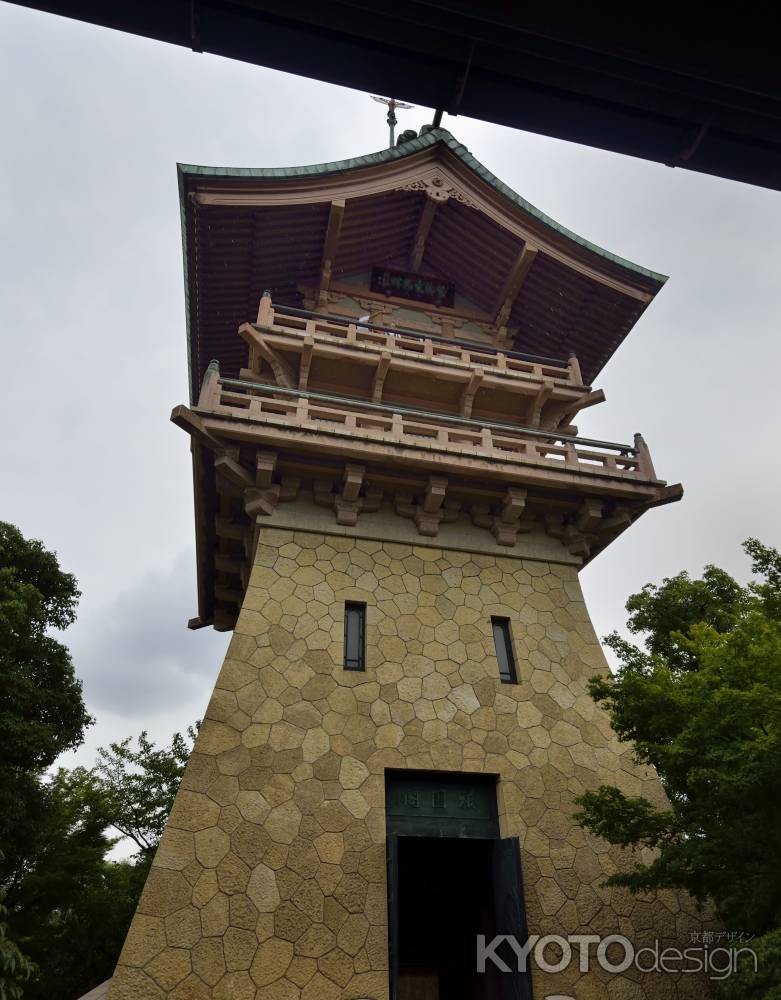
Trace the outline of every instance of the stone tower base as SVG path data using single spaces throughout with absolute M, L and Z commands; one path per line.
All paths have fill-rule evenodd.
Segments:
M 116 971 L 108 1000 L 387 1000 L 389 988 L 385 773 L 406 769 L 495 775 L 500 836 L 520 838 L 527 923 L 530 934 L 623 934 L 638 948 L 654 941 L 683 948 L 702 921 L 689 898 L 667 891 L 647 899 L 601 885 L 606 877 L 632 860 L 582 831 L 573 820 L 575 796 L 606 782 L 661 803 L 663 795 L 655 775 L 632 762 L 631 748 L 616 741 L 606 716 L 586 692 L 587 679 L 608 669 L 587 614 L 572 559 L 565 550 L 543 562 L 531 536 L 523 549 L 475 552 L 416 541 L 412 544 L 270 526 L 262 530 L 246 599 L 171 816 Z M 704 997 L 708 986 L 693 976 L 655 976 L 632 969 L 611 976 L 594 963 L 583 973 L 574 960 L 560 973 L 533 972 L 535 998 L 556 994 L 591 1000 Z M 343 670 L 344 601 L 364 601 L 367 607 L 366 671 Z M 511 621 L 519 683 L 500 683 L 490 617 L 504 616 Z

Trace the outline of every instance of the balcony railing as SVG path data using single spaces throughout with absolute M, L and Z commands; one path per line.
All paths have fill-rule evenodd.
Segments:
M 198 413 L 220 415 L 292 430 L 310 430 L 393 446 L 424 447 L 461 456 L 508 461 L 576 472 L 657 482 L 648 448 L 640 435 L 636 435 L 632 445 L 584 438 L 493 421 L 486 422 L 390 404 L 376 403 L 329 394 L 289 389 L 243 379 L 221 377 L 216 362 L 212 362 L 206 373 L 198 405 Z
M 318 313 L 289 306 L 273 304 L 269 295 L 263 294 L 255 327 L 261 330 L 302 339 L 307 336 L 337 340 L 341 346 L 359 346 L 377 351 L 387 350 L 423 360 L 482 367 L 488 375 L 520 376 L 537 380 L 550 380 L 571 388 L 584 389 L 579 364 L 573 354 L 568 361 L 518 352 L 460 340 L 449 340 L 422 332 L 376 325 L 368 322 L 362 323 L 346 318 Z

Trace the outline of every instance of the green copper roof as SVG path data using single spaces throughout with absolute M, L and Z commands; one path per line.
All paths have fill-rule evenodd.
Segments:
M 594 244 L 558 223 L 526 200 L 501 181 L 472 155 L 468 149 L 446 130 L 441 128 L 431 128 L 421 135 L 398 146 L 370 154 L 334 162 L 296 167 L 266 168 L 249 168 L 211 167 L 178 163 L 180 195 L 184 195 L 183 183 L 185 176 L 212 178 L 290 179 L 309 177 L 322 177 L 394 161 L 443 143 L 468 167 L 497 192 L 555 232 L 620 267 L 663 285 L 667 277 L 623 258 Z

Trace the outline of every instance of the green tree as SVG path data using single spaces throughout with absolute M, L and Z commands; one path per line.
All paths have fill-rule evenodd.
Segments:
M 25 861 L 24 875 L 13 884 L 8 893 L 9 920 L 21 949 L 34 961 L 38 969 L 24 989 L 25 1000 L 42 1000 L 53 997 L 76 998 L 111 975 L 146 873 L 131 862 L 110 862 L 105 856 L 115 842 L 107 836 L 108 824 L 101 794 L 90 772 L 81 767 L 70 771 L 60 768 L 46 785 L 45 821 Z
M 79 745 L 90 722 L 67 648 L 51 634 L 74 622 L 79 593 L 73 576 L 62 571 L 55 555 L 8 523 L 0 522 L 0 1000 L 47 1000 L 79 996 L 111 975 L 190 751 L 186 739 L 175 733 L 169 748 L 158 750 L 142 733 L 136 750 L 129 739 L 100 751 L 96 768 L 49 771 L 60 754 Z M 129 860 L 114 862 L 107 855 L 120 838 L 109 835 L 112 828 L 135 842 L 139 852 Z
M 65 628 L 73 622 L 79 593 L 73 576 L 62 571 L 55 554 L 46 550 L 39 541 L 26 539 L 14 526 L 0 521 L 0 847 L 6 857 L 0 868 L 0 885 L 23 875 L 24 859 L 45 821 L 46 797 L 40 778 L 62 752 L 79 745 L 91 720 L 83 703 L 81 685 L 76 678 L 68 649 L 49 633 Z
M 6 920 L 7 910 L 4 904 L 5 893 L 0 889 L 0 1000 L 19 1000 L 23 995 L 24 984 L 36 970 L 34 965 L 20 950 L 14 941 L 9 938 Z
M 142 733 L 134 750 L 131 738 L 99 750 L 99 763 L 92 769 L 57 770 L 46 785 L 47 805 L 45 825 L 26 861 L 25 874 L 9 894 L 15 938 L 39 968 L 24 990 L 25 1000 L 49 1000 L 52 996 L 77 997 L 111 976 L 192 747 L 181 734 L 174 734 L 169 747 L 159 749 Z M 139 848 L 132 857 L 121 861 L 107 860 L 108 851 L 126 836 Z M 122 836 L 108 836 L 112 828 Z M 187 733 L 191 739 L 196 731 L 191 727 Z
M 93 772 L 104 801 L 104 809 L 111 825 L 123 836 L 134 842 L 143 858 L 151 858 L 157 847 L 192 748 L 199 722 L 186 730 L 190 743 L 179 733 L 174 734 L 169 747 L 158 749 L 149 740 L 146 732 L 141 732 L 135 749 L 130 738 L 111 744 L 108 750 L 100 748 L 98 752 L 98 762 Z
M 608 884 L 623 885 L 638 893 L 668 886 L 686 889 L 699 901 L 713 900 L 727 927 L 760 935 L 781 927 L 781 554 L 751 538 L 744 546 L 760 579 L 744 588 L 718 567 L 708 566 L 701 580 L 693 580 L 685 573 L 664 580 L 660 586 L 649 585 L 628 600 L 629 630 L 644 637 L 643 649 L 614 633 L 605 640 L 621 661 L 615 678 L 593 677 L 590 683 L 591 696 L 606 707 L 619 740 L 633 741 L 637 759 L 656 768 L 669 800 L 669 809 L 658 809 L 642 797 L 629 797 L 613 786 L 604 786 L 579 798 L 581 824 L 616 845 L 655 848 L 654 860 L 608 878 Z M 778 996 L 763 992 L 747 992 L 744 996 Z M 772 981 L 781 985 L 781 968 Z

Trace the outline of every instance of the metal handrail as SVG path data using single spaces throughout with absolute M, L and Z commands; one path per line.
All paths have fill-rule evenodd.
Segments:
M 449 339 L 430 334 L 399 327 L 398 328 L 382 326 L 366 322 L 357 323 L 356 319 L 341 317 L 318 313 L 290 306 L 272 304 L 273 310 L 282 314 L 322 320 L 346 326 L 356 324 L 363 328 L 396 335 L 408 336 L 421 340 L 427 339 L 441 343 L 495 354 L 503 354 L 508 357 L 539 364 L 551 365 L 568 370 L 568 361 L 498 348 L 492 345 L 486 345 L 454 339 Z
M 336 395 L 288 388 L 231 377 L 226 377 L 219 375 L 221 385 L 246 388 L 270 395 L 284 395 L 307 398 L 311 400 L 376 410 L 393 414 L 407 415 L 442 422 L 465 426 L 512 432 L 556 442 L 562 442 L 614 451 L 626 456 L 637 456 L 638 449 L 635 445 L 631 445 L 585 438 L 517 425 L 499 421 L 484 421 L 410 407 L 385 404 Z

